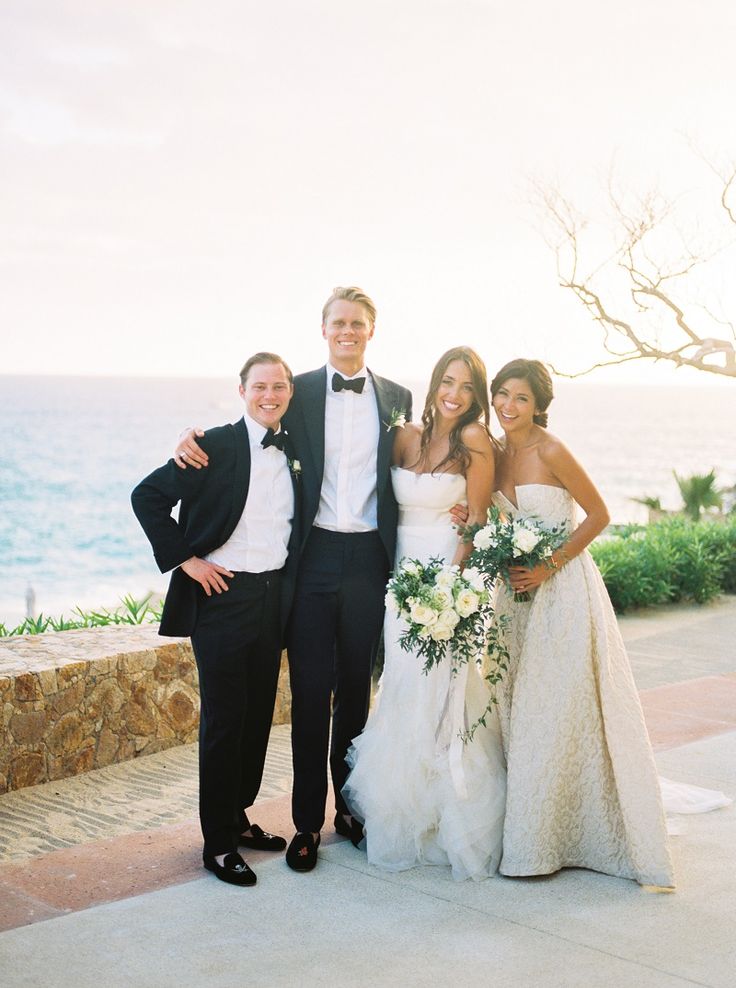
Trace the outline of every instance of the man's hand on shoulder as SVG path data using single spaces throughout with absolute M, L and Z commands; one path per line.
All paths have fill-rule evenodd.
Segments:
M 213 590 L 219 594 L 229 589 L 227 583 L 222 577 L 226 576 L 232 578 L 234 574 L 222 566 L 208 562 L 198 557 L 194 556 L 181 564 L 181 569 L 192 579 L 199 583 L 203 588 L 207 596 L 211 596 Z
M 198 470 L 208 466 L 208 456 L 196 442 L 195 437 L 202 437 L 205 433 L 200 427 L 185 429 L 180 435 L 178 444 L 173 455 L 174 463 L 183 470 L 190 466 Z

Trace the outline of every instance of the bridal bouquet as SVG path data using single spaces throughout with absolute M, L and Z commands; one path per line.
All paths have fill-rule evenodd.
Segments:
M 467 566 L 462 572 L 458 565 L 447 565 L 442 559 L 434 558 L 424 564 L 415 559 L 404 558 L 399 563 L 387 586 L 386 607 L 403 619 L 405 626 L 398 639 L 401 648 L 424 659 L 424 673 L 428 672 L 449 654 L 454 673 L 471 660 L 484 667 L 484 676 L 491 689 L 491 694 L 485 711 L 472 726 L 460 735 L 464 742 L 471 741 L 479 725 L 486 725 L 486 717 L 496 702 L 494 690 L 508 666 L 508 651 L 502 639 L 503 621 L 490 621 L 493 613 L 490 601 L 490 593 L 494 577 L 489 577 L 478 568 Z
M 466 538 L 472 540 L 473 550 L 467 562 L 492 580 L 499 575 L 511 591 L 509 568 L 515 566 L 533 568 L 541 563 L 551 566 L 550 555 L 568 538 L 564 525 L 545 527 L 538 520 L 531 518 L 505 518 L 496 506 L 489 508 L 487 525 L 467 529 Z M 532 598 L 528 592 L 515 592 L 514 599 L 518 601 L 528 601 Z
M 457 565 L 447 565 L 442 559 L 433 558 L 425 565 L 414 559 L 403 558 L 387 585 L 386 606 L 404 620 L 406 626 L 399 639 L 400 646 L 407 651 L 412 651 L 425 660 L 425 672 L 440 662 L 450 650 L 455 660 L 462 663 L 476 657 L 484 649 L 488 621 L 492 612 L 490 605 L 490 585 L 483 573 L 476 569 L 465 569 L 462 573 Z

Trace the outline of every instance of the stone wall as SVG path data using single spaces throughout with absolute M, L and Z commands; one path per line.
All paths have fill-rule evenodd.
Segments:
M 68 776 L 196 740 L 198 724 L 199 702 L 196 667 L 189 639 L 164 639 L 157 635 L 157 626 L 118 626 L 0 639 L 0 793 Z M 281 671 L 274 723 L 286 723 L 290 718 L 290 698 L 285 661 Z

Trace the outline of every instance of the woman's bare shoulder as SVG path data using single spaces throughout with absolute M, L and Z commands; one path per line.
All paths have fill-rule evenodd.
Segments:
M 471 448 L 484 452 L 489 451 L 491 446 L 491 439 L 488 431 L 482 423 L 478 422 L 471 422 L 464 426 L 461 433 L 461 437 L 463 444 Z
M 572 455 L 566 445 L 555 435 L 545 430 L 539 444 L 538 451 L 539 456 L 543 463 L 548 466 L 552 466 L 562 459 L 567 459 Z
M 418 455 L 421 443 L 422 427 L 414 423 L 408 423 L 402 428 L 396 430 L 396 435 L 393 448 L 393 462 L 397 465 L 404 466 L 410 459 L 415 459 Z

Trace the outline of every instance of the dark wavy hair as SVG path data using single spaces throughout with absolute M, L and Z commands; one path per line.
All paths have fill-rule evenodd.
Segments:
M 490 410 L 486 367 L 476 352 L 467 346 L 460 346 L 451 349 L 442 355 L 432 371 L 429 388 L 421 418 L 423 429 L 420 447 L 420 463 L 424 458 L 437 420 L 436 397 L 443 378 L 450 363 L 459 360 L 463 362 L 470 372 L 473 391 L 473 402 L 468 410 L 451 430 L 449 437 L 449 450 L 447 456 L 433 469 L 433 473 L 450 464 L 457 464 L 464 474 L 470 463 L 470 451 L 461 439 L 464 426 L 480 420 L 489 434 Z
M 536 411 L 533 418 L 534 423 L 546 428 L 548 420 L 547 409 L 554 397 L 552 381 L 549 372 L 546 367 L 541 361 L 522 358 L 516 358 L 502 367 L 496 374 L 491 383 L 491 395 L 493 399 L 506 381 L 513 378 L 527 380 L 535 399 Z

